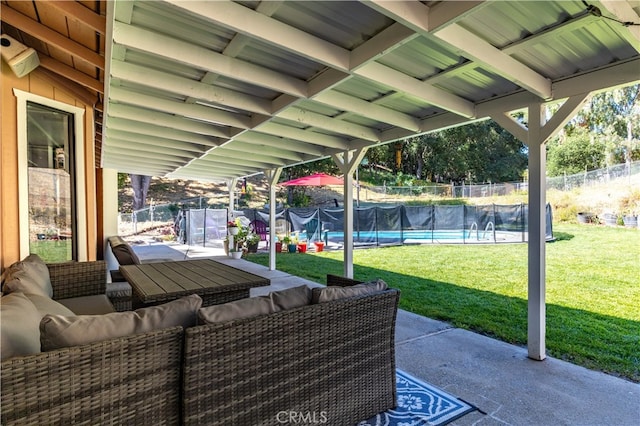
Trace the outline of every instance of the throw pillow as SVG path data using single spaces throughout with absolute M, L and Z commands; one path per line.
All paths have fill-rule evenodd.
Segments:
M 322 288 L 314 288 L 312 291 L 312 304 L 327 302 L 351 297 L 364 295 L 385 290 L 388 288 L 387 283 L 380 279 L 369 282 L 346 287 L 334 286 L 330 286 Z
M 35 354 L 40 352 L 40 335 L 38 327 L 41 316 L 32 302 L 22 292 L 14 292 L 0 298 L 0 335 L 1 341 L 0 352 L 0 358 L 3 360 L 13 357 Z
M 188 327 L 196 325 L 196 314 L 202 303 L 201 297 L 195 294 L 161 305 L 149 307 L 127 312 L 118 312 L 102 315 L 84 315 L 68 317 L 69 316 L 49 315 L 45 316 L 40 323 L 40 339 L 42 346 L 42 350 L 47 351 L 59 348 L 80 345 L 143 333 L 155 330 L 177 326 Z
M 305 285 L 300 286 L 278 291 L 272 292 L 268 295 L 275 307 L 281 310 L 287 310 L 310 304 L 312 299 L 312 293 L 310 288 Z
M 202 308 L 198 312 L 198 320 L 199 324 L 222 322 L 236 319 L 247 318 L 259 315 L 275 313 L 284 310 L 292 309 L 310 304 L 311 300 L 311 290 L 305 285 L 300 286 L 278 291 L 272 292 L 265 296 L 254 297 Z
M 19 292 L 34 294 L 38 294 L 52 298 L 53 292 L 48 268 L 39 256 L 35 254 L 31 254 L 23 260 L 15 263 L 8 268 L 4 286 L 2 291 L 6 293 Z
M 140 264 L 140 260 L 128 243 L 127 244 L 124 240 L 120 241 L 111 245 L 111 249 L 119 264 L 120 265 L 127 265 Z
M 201 324 L 222 322 L 237 319 L 246 318 L 254 316 L 276 312 L 276 309 L 268 296 L 261 296 L 242 299 L 235 301 L 201 308 L 198 312 L 198 323 Z

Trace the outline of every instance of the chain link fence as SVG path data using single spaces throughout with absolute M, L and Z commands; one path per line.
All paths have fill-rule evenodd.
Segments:
M 386 199 L 420 197 L 424 196 L 448 198 L 477 198 L 508 195 L 528 191 L 528 182 L 487 183 L 475 183 L 458 185 L 408 186 L 374 186 L 362 185 L 359 190 L 362 201 L 378 201 Z M 640 174 L 640 162 L 631 162 L 576 174 L 557 177 L 547 178 L 547 189 L 556 189 L 562 191 L 569 191 L 576 188 L 607 183 L 619 179 L 629 179 L 633 176 Z
M 171 228 L 165 232 L 177 233 L 178 229 L 178 218 L 180 210 L 200 209 L 207 207 L 209 199 L 206 197 L 196 197 L 183 200 L 177 203 L 162 204 L 152 205 L 148 207 L 128 213 L 119 213 L 118 218 L 118 234 L 124 236 L 133 235 L 160 228 Z
M 547 179 L 547 189 L 556 189 L 562 191 L 569 191 L 576 188 L 605 184 L 615 180 L 628 179 L 630 184 L 632 176 L 640 174 L 640 161 L 622 164 L 619 164 L 605 168 L 572 175 L 568 175 L 557 177 Z

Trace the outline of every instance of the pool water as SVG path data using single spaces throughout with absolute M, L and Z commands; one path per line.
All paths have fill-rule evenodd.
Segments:
M 412 243 L 429 242 L 440 241 L 453 243 L 456 242 L 461 243 L 481 240 L 485 242 L 494 241 L 494 237 L 492 232 L 481 232 L 477 236 L 475 231 L 463 230 L 407 230 L 403 231 L 353 231 L 354 242 L 373 243 L 377 242 L 382 244 L 395 242 Z M 328 232 L 326 238 L 330 241 L 338 242 L 343 240 L 343 232 Z

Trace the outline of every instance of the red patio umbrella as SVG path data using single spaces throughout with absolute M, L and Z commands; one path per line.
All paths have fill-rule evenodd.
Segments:
M 280 185 L 287 186 L 314 186 L 337 185 L 343 185 L 344 183 L 342 179 L 340 178 L 322 173 L 318 173 L 303 177 L 280 183 Z

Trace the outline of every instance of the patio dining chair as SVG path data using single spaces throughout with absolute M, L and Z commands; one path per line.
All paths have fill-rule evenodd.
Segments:
M 263 222 L 259 220 L 255 220 L 250 222 L 249 229 L 260 237 L 260 241 L 265 241 L 268 249 L 269 246 L 269 237 L 267 229 L 267 225 Z
M 307 237 L 307 239 L 311 242 L 315 241 L 320 239 L 319 231 L 318 227 L 319 223 L 318 219 L 313 218 L 304 225 L 306 231 Z

